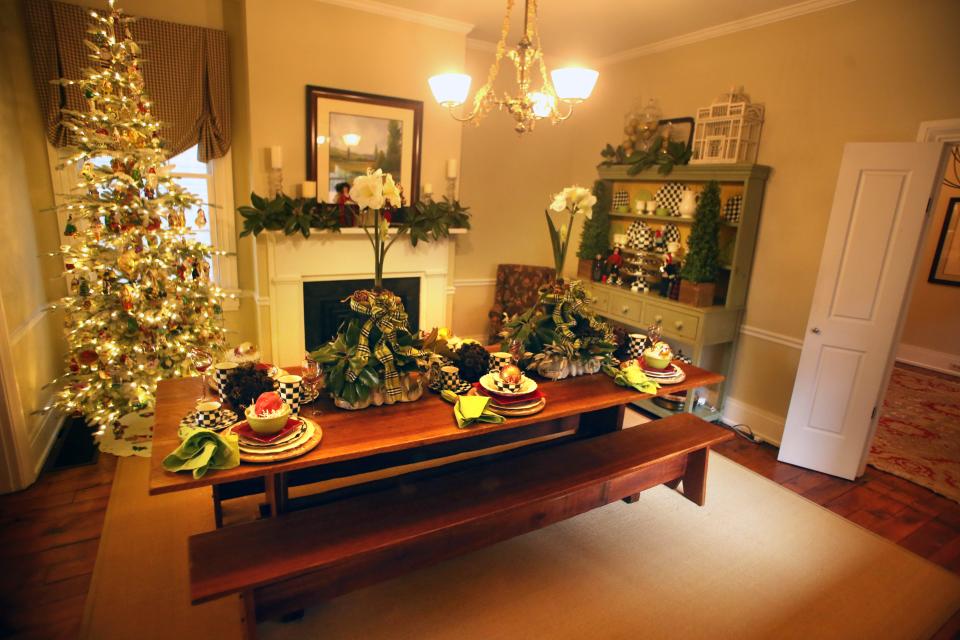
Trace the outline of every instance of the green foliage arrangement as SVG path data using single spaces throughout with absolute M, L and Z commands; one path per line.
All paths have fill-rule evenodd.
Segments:
M 628 175 L 635 175 L 648 168 L 657 166 L 660 175 L 668 175 L 676 165 L 683 165 L 688 163 L 692 154 L 690 147 L 683 142 L 667 140 L 665 147 L 654 145 L 645 151 L 635 150 L 629 154 L 622 144 L 615 147 L 609 144 L 601 151 L 601 155 L 604 159 L 599 166 L 622 164 L 629 165 L 627 171 Z
M 505 336 L 501 349 L 507 351 L 516 350 L 515 344 L 520 343 L 523 353 L 539 354 L 544 353 L 561 355 L 572 359 L 589 360 L 596 357 L 608 358 L 616 348 L 613 330 L 595 315 L 589 306 L 589 298 L 580 281 L 558 282 L 541 289 L 538 304 L 508 321 L 505 326 Z
M 407 329 L 407 315 L 398 296 L 386 290 L 376 291 L 359 290 L 349 297 L 351 313 L 339 328 L 335 338 L 308 355 L 320 364 L 326 381 L 326 387 L 334 397 L 352 405 L 366 402 L 374 391 L 383 390 L 385 403 L 391 404 L 400 399 L 404 392 L 405 374 L 417 374 L 421 368 L 418 360 L 425 356 L 421 341 Z
M 239 212 L 243 219 L 244 227 L 239 236 L 258 235 L 265 231 L 281 231 L 286 235 L 300 234 L 307 239 L 313 230 L 340 232 L 340 206 L 334 203 L 319 202 L 311 198 L 293 198 L 285 194 L 280 194 L 269 200 L 251 192 L 251 206 L 239 206 Z M 461 206 L 459 202 L 445 199 L 441 201 L 430 200 L 399 208 L 395 214 L 397 233 L 393 240 L 406 233 L 410 233 L 410 241 L 414 246 L 420 241 L 428 241 L 449 236 L 450 228 L 470 228 L 468 208 Z
M 689 250 L 681 272 L 681 277 L 685 280 L 696 283 L 709 283 L 716 282 L 720 266 L 719 257 L 720 195 L 720 185 L 715 181 L 711 181 L 706 186 L 699 199 L 690 237 L 688 242 Z
M 577 254 L 580 259 L 593 260 L 598 254 L 605 255 L 609 249 L 610 219 L 609 212 L 612 206 L 612 195 L 608 183 L 599 180 L 594 183 L 593 194 L 598 199 L 592 217 L 585 220 Z

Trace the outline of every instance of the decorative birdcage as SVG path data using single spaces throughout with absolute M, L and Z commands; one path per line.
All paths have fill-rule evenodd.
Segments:
M 721 95 L 711 106 L 698 109 L 694 134 L 691 164 L 710 163 L 752 163 L 756 160 L 765 106 L 758 104 L 751 104 L 749 97 L 740 86 Z

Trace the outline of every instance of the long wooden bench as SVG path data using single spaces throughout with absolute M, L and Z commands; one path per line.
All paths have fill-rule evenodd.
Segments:
M 461 468 L 446 474 L 399 482 L 394 486 L 300 511 L 195 535 L 189 540 L 191 597 L 194 604 L 236 593 L 244 594 L 248 634 L 253 638 L 256 622 L 301 609 L 317 600 L 327 599 L 500 542 L 621 499 L 632 503 L 643 490 L 663 483 L 675 488 L 683 481 L 683 494 L 698 505 L 703 505 L 709 447 L 733 437 L 730 432 L 685 413 L 629 429 Z

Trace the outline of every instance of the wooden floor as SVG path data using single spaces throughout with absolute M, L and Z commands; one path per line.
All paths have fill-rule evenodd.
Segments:
M 112 455 L 100 455 L 98 464 L 45 474 L 32 488 L 0 499 L 0 638 L 34 638 L 41 639 L 75 638 L 80 627 L 85 597 L 89 586 L 116 462 Z M 777 462 L 775 448 L 738 439 L 719 446 L 716 451 L 791 490 L 947 568 L 960 575 L 960 505 L 909 482 L 869 467 L 863 478 L 851 482 Z

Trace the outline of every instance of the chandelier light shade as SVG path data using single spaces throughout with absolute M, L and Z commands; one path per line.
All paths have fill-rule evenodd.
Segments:
M 571 103 L 577 103 L 586 100 L 591 94 L 599 76 L 599 72 L 591 69 L 571 67 L 553 70 L 551 76 L 556 93 L 561 100 Z
M 599 76 L 596 70 L 575 67 L 556 69 L 548 76 L 536 21 L 537 17 L 537 0 L 525 0 L 523 36 L 515 47 L 508 50 L 506 41 L 510 28 L 511 13 L 516 0 L 508 0 L 500 38 L 486 82 L 475 94 L 467 113 L 459 115 L 453 110 L 467 103 L 471 80 L 469 74 L 447 73 L 428 78 L 431 90 L 438 103 L 447 108 L 456 120 L 477 124 L 492 108 L 508 112 L 515 120 L 515 130 L 520 133 L 532 131 L 537 120 L 548 119 L 555 124 L 572 116 L 573 105 L 586 100 L 591 94 Z M 498 95 L 493 88 L 504 56 L 515 66 L 517 87 L 514 93 Z M 561 103 L 566 107 L 561 111 Z
M 432 92 L 437 102 L 446 107 L 454 107 L 459 106 L 466 102 L 471 82 L 471 78 L 468 74 L 451 73 L 447 73 L 431 77 L 428 81 Z

